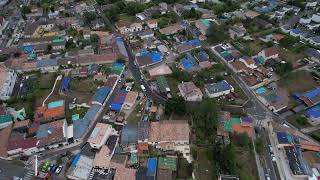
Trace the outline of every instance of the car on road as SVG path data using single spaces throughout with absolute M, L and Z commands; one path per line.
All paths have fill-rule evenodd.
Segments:
M 142 91 L 146 91 L 146 89 L 144 85 L 140 85 L 140 86 L 142 90 Z
M 270 153 L 272 154 L 273 152 L 272 144 L 271 146 L 270 144 L 268 145 Z
M 271 160 L 274 162 L 276 162 L 276 158 L 272 153 L 271 158 Z
M 61 172 L 63 167 L 61 166 L 62 165 L 58 166 L 55 172 L 56 174 L 60 174 L 60 172 Z

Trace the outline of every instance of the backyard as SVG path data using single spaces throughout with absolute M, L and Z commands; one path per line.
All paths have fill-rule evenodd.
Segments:
M 289 94 L 298 93 L 302 93 L 310 90 L 316 87 L 317 87 L 317 83 L 313 78 L 312 74 L 310 72 L 303 70 L 299 71 L 292 72 L 290 73 L 279 81 L 278 85 L 283 88 L 286 89 Z

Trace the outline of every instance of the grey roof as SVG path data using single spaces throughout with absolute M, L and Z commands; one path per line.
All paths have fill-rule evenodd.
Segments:
M 41 60 L 37 61 L 37 66 L 38 68 L 45 67 L 49 67 L 58 66 L 58 60 L 56 59 L 43 59 L 45 60 Z
M 313 48 L 308 48 L 305 52 L 306 55 L 310 57 L 317 58 L 315 59 L 320 59 L 320 52 L 317 50 Z
M 101 107 L 101 105 L 97 105 L 95 104 L 93 105 L 92 105 L 83 118 L 73 122 L 73 127 L 74 139 L 78 139 L 82 137 L 86 131 L 89 126 L 89 125 L 94 118 L 96 114 L 97 114 Z
M 149 134 L 150 122 L 148 121 L 142 121 L 138 123 L 138 140 L 142 140 L 147 139 L 149 138 Z
M 315 36 L 310 38 L 313 42 L 318 43 L 320 43 L 320 36 Z
M 136 125 L 127 124 L 125 125 L 124 126 L 122 130 L 121 137 L 121 141 L 120 143 L 122 147 L 126 147 L 131 144 L 136 144 L 138 139 L 138 126 Z

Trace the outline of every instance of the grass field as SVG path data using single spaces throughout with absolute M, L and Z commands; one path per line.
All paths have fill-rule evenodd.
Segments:
M 302 115 L 300 114 L 295 114 L 293 115 L 288 117 L 287 120 L 288 122 L 297 128 L 300 129 L 308 127 L 311 127 L 311 124 L 307 123 L 306 125 L 299 124 L 297 121 L 297 117 L 298 118 Z
M 142 103 L 141 106 L 139 102 L 135 107 L 133 111 L 130 114 L 127 119 L 127 123 L 130 124 L 136 124 L 140 121 L 142 117 L 141 118 L 141 113 L 138 112 L 141 110 L 141 109 L 143 105 Z M 140 113 L 140 117 L 139 115 Z
M 296 62 L 304 57 L 304 54 L 302 53 L 295 53 L 291 51 L 287 50 L 286 50 L 283 48 L 282 48 L 279 55 L 281 59 L 286 60 L 284 61 L 290 62 L 292 63 L 294 67 L 298 65 L 298 62 Z
M 202 148 L 197 148 L 197 159 L 195 162 L 195 173 L 196 179 L 207 180 L 211 180 L 215 178 L 216 176 L 214 169 L 215 169 L 214 166 L 209 159 L 207 155 L 211 152 L 210 149 Z
M 283 88 L 286 89 L 289 94 L 295 93 L 299 92 L 299 94 L 317 87 L 317 84 L 310 73 L 310 72 L 303 70 L 299 71 L 293 72 L 287 76 L 279 81 L 278 85 Z

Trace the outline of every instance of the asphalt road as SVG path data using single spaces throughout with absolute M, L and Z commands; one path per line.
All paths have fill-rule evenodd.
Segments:
M 146 91 L 144 92 L 148 98 L 150 98 L 155 101 L 161 104 L 163 104 L 166 102 L 166 98 L 163 97 L 156 93 L 157 92 L 152 91 L 148 83 L 143 76 L 141 72 L 137 66 L 136 67 L 134 63 L 135 59 L 135 55 L 134 55 L 130 46 L 127 42 L 126 44 L 127 52 L 128 52 L 129 60 L 128 67 L 132 74 L 135 80 L 141 84 L 146 88 Z
M 23 167 L 16 165 L 15 165 L 10 161 L 8 161 L 0 159 L 0 171 L 1 171 L 0 175 L 0 179 L 3 180 L 13 180 L 11 179 L 15 176 L 21 177 L 25 177 L 23 176 L 30 170 Z

